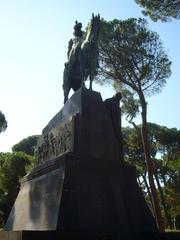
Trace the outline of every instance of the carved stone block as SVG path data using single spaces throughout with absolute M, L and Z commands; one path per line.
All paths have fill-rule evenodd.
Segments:
M 39 138 L 37 146 L 35 152 L 37 164 L 42 164 L 46 161 L 50 159 L 52 159 L 61 155 L 67 152 L 73 152 L 74 150 L 74 117 L 72 116 L 62 122 L 57 126 L 53 128 L 47 133 L 43 135 Z

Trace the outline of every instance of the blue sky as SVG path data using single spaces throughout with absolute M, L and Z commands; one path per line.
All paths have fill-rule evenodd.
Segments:
M 56 0 L 0 0 L 0 88 L 0 108 L 6 116 L 8 123 L 8 128 L 5 132 L 0 134 L 0 151 L 10 151 L 12 146 L 24 138 L 36 134 L 41 134 L 42 129 L 49 121 L 63 106 L 62 76 L 64 63 L 66 59 L 67 48 L 69 39 L 72 37 L 73 27 L 75 20 L 82 22 L 84 29 L 91 17 L 92 12 L 98 13 L 107 20 L 118 19 L 126 19 L 132 17 L 143 17 L 141 13 L 141 8 L 132 0 L 113 0 L 109 1 L 105 0 L 81 0 L 73 1 L 68 0 L 64 1 Z M 180 129 L 180 110 L 179 106 L 180 92 L 180 66 L 179 62 L 180 52 L 180 20 L 175 20 L 169 23 L 154 23 L 147 17 L 150 30 L 158 32 L 171 61 L 172 61 L 172 74 L 171 78 L 167 79 L 167 84 L 160 94 L 147 98 L 148 104 L 148 121 L 155 122 L 159 124 Z M 101 92 L 104 99 L 112 96 L 114 92 L 110 86 L 103 88 L 94 84 L 94 90 Z M 124 127 L 127 123 L 123 121 Z

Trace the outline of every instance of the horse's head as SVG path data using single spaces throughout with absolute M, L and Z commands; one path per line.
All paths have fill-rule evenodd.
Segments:
M 96 14 L 95 17 L 93 13 L 92 16 L 92 17 L 89 23 L 88 28 L 89 35 L 91 39 L 91 41 L 95 41 L 95 42 L 97 41 L 99 37 L 100 28 L 101 22 L 99 13 L 96 17 Z

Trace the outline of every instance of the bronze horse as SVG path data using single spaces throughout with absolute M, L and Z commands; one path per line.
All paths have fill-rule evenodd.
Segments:
M 64 104 L 68 99 L 68 95 L 71 88 L 75 91 L 82 87 L 86 87 L 84 82 L 87 80 L 88 76 L 90 81 L 89 89 L 92 90 L 92 82 L 94 77 L 97 73 L 97 68 L 99 67 L 98 58 L 99 54 L 98 47 L 99 34 L 101 22 L 100 15 L 96 16 L 93 14 L 91 19 L 88 25 L 87 34 L 85 40 L 83 41 L 81 36 L 82 32 L 78 27 L 80 25 L 80 29 L 82 25 L 76 21 L 75 30 L 75 34 L 74 32 L 75 37 L 69 43 L 70 46 L 68 52 L 68 62 L 65 63 L 65 66 L 63 78 L 64 101 Z

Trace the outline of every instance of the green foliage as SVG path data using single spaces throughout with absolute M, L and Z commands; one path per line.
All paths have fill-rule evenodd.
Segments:
M 152 123 L 148 123 L 148 127 L 149 141 L 151 145 L 151 149 L 150 153 L 154 168 L 154 172 L 158 178 L 161 185 L 162 194 L 164 195 L 165 204 L 162 200 L 160 192 L 160 189 L 158 189 L 159 197 L 161 205 L 162 211 L 166 211 L 166 216 L 164 212 L 164 217 L 171 216 L 172 218 L 176 219 L 180 214 L 180 158 L 179 131 L 175 128 L 169 128 Z M 141 178 L 141 187 L 145 194 L 147 200 L 149 201 L 149 194 L 147 194 L 147 186 L 145 182 L 146 177 L 146 170 L 142 142 L 139 133 L 141 126 L 139 125 L 135 127 L 137 129 L 128 127 L 124 128 L 123 127 L 125 160 L 130 163 L 136 166 L 137 170 L 137 175 L 140 180 Z M 167 226 L 166 227 L 170 226 L 168 221 L 166 221 Z M 160 155 L 160 159 L 155 158 Z
M 180 173 L 180 153 L 178 157 L 179 157 L 179 158 L 175 160 L 171 161 L 168 161 L 167 166 L 173 171 L 179 171 Z
M 102 83 L 108 81 L 115 82 L 129 88 L 137 93 L 142 92 L 149 95 L 160 92 L 171 72 L 170 68 L 171 64 L 165 52 L 164 52 L 162 43 L 159 38 L 158 34 L 152 31 L 148 30 L 146 19 L 138 19 L 130 18 L 130 19 L 123 21 L 115 19 L 112 21 L 103 21 L 100 40 L 100 68 L 98 81 Z
M 124 145 L 125 159 L 132 164 L 135 164 L 141 177 L 142 173 L 146 172 L 146 168 L 145 163 L 143 146 L 141 136 L 141 125 L 137 125 L 136 128 L 132 128 L 128 127 L 122 129 L 124 138 Z M 162 126 L 160 126 L 156 124 L 148 123 L 148 125 L 149 141 L 151 146 L 150 153 L 152 159 L 156 160 L 156 154 L 160 151 L 157 147 L 157 142 L 154 136 L 157 132 L 157 130 Z M 161 165 L 161 164 L 158 159 L 157 166 Z
M 178 0 L 161 0 L 163 1 L 157 0 L 135 0 L 139 5 L 145 9 L 141 12 L 146 16 L 148 15 L 153 21 L 157 21 L 159 20 L 164 21 L 168 21 L 174 19 L 179 19 L 180 17 L 180 1 Z
M 0 133 L 3 131 L 5 131 L 7 127 L 7 122 L 5 116 L 2 112 L 1 110 L 0 113 Z
M 34 161 L 34 157 L 28 155 L 22 152 L 16 152 L 12 153 L 0 153 L 0 211 L 3 212 L 5 219 L 8 215 L 10 210 L 11 209 L 16 197 L 19 190 L 19 186 L 20 186 L 19 182 L 21 178 L 25 175 L 27 171 L 27 167 L 31 166 L 32 162 Z
M 166 153 L 166 159 L 169 160 L 177 159 L 177 156 L 180 156 L 180 131 L 179 131 L 175 128 L 170 128 L 170 129 L 166 127 L 161 127 L 161 128 L 157 136 L 156 137 L 159 144 L 159 148 L 162 152 Z
M 30 155 L 34 155 L 34 150 L 37 144 L 37 143 L 39 136 L 40 135 L 33 135 L 35 136 L 30 136 L 22 140 L 18 143 L 13 146 L 12 149 L 14 152 L 17 151 L 21 151 L 25 153 Z
M 165 187 L 166 187 L 166 199 L 169 206 L 169 211 L 171 215 L 171 216 L 176 217 L 176 216 L 180 216 L 180 173 L 176 171 L 175 172 L 174 176 L 170 179 L 169 180 Z
M 144 170 L 145 168 L 144 155 L 143 148 L 141 138 L 139 138 L 139 136 L 136 130 L 136 129 L 128 127 L 124 128 L 122 128 L 124 142 L 124 146 L 125 160 L 130 163 L 136 166 L 140 175 Z
M 37 144 L 37 141 L 39 136 L 35 135 L 24 139 L 17 144 L 13 146 L 13 153 L 0 153 L 0 226 L 1 226 L 8 216 L 11 209 L 13 205 L 19 190 L 20 185 L 20 181 L 23 176 L 25 176 L 28 171 L 32 170 L 35 164 L 34 149 Z

